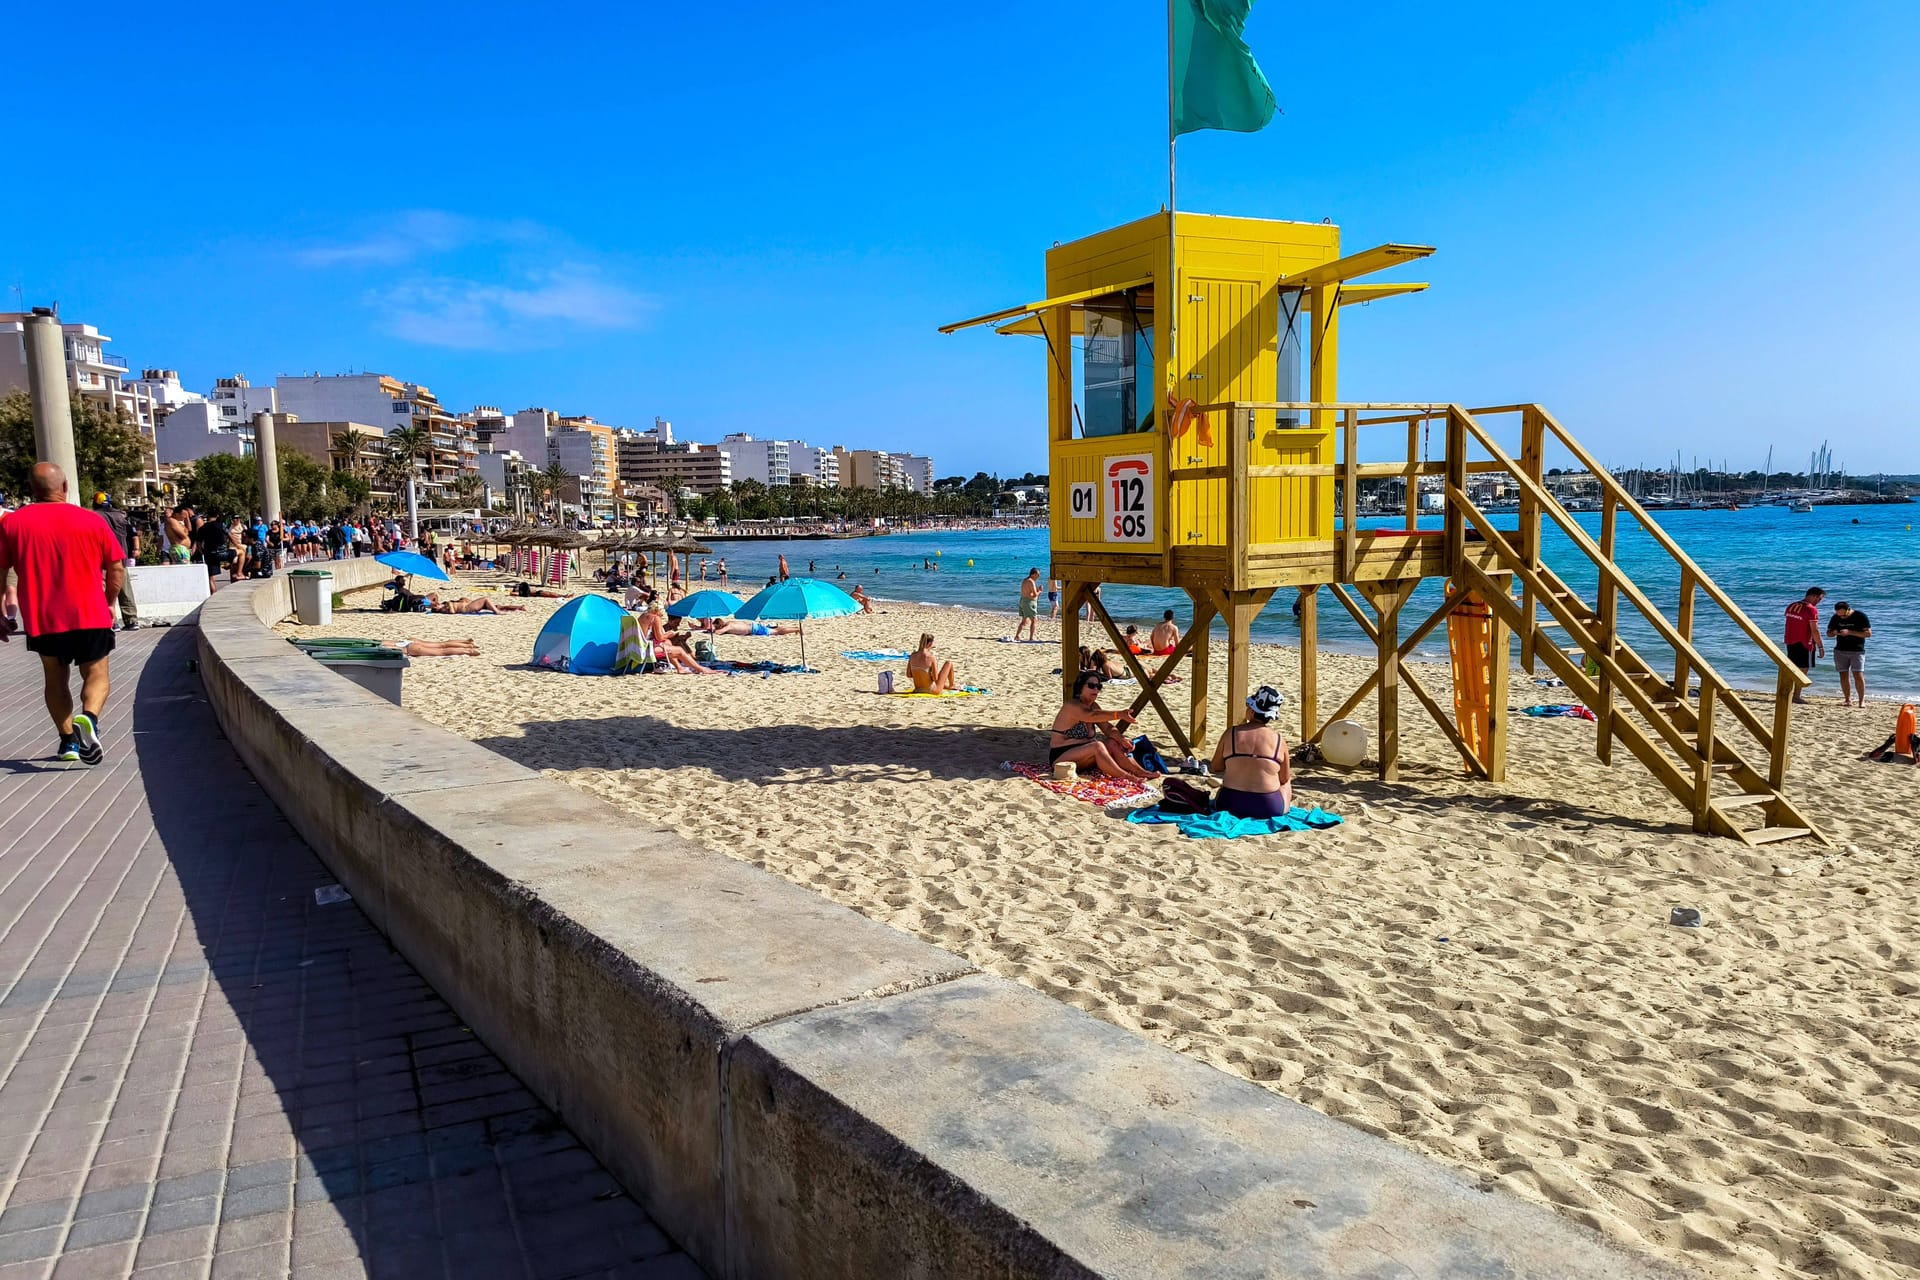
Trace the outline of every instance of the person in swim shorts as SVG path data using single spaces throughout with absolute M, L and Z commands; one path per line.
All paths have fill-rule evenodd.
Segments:
M 1036 567 L 1020 582 L 1018 608 L 1018 620 L 1013 638 L 1017 641 L 1021 639 L 1022 628 L 1026 629 L 1028 639 L 1037 640 L 1038 598 L 1041 587 L 1041 571 Z

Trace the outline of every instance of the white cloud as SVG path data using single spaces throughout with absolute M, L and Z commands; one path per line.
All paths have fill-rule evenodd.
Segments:
M 525 345 L 545 345 L 555 340 L 553 326 L 606 330 L 633 328 L 654 308 L 650 298 L 604 280 L 593 268 L 570 263 L 518 284 L 498 284 L 454 278 L 425 277 L 408 280 L 375 296 L 375 305 L 384 311 L 386 328 L 397 337 L 423 344 L 468 349 L 494 349 Z
M 607 278 L 604 271 L 553 231 L 524 220 L 485 220 L 439 211 L 408 211 L 360 238 L 307 246 L 293 253 L 295 261 L 311 269 L 347 272 L 378 272 L 383 280 L 364 294 L 368 305 L 380 314 L 382 327 L 397 337 L 420 344 L 466 349 L 491 349 L 550 344 L 560 339 L 555 329 L 629 329 L 643 322 L 654 306 L 650 298 Z M 397 276 L 394 268 L 414 268 Z

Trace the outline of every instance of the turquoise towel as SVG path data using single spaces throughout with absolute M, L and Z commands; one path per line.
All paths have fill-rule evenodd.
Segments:
M 1311 809 L 1296 806 L 1284 817 L 1265 819 L 1244 819 L 1222 812 L 1203 814 L 1173 814 L 1164 812 L 1157 805 L 1127 810 L 1126 819 L 1129 823 L 1175 825 L 1190 839 L 1226 839 L 1283 832 L 1324 829 L 1340 824 L 1344 819 L 1317 806 Z
M 866 661 L 892 661 L 904 659 L 910 656 L 907 652 L 894 650 L 854 650 L 850 651 L 841 651 L 841 656 L 851 659 Z

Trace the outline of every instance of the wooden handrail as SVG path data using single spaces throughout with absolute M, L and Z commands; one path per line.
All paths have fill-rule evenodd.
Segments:
M 1693 561 L 1611 474 L 1601 467 L 1549 412 L 1536 406 L 1545 424 L 1576 459 L 1611 491 L 1616 493 L 1621 504 L 1662 548 L 1693 578 L 1698 587 L 1707 594 L 1788 677 L 1804 688 L 1811 684 L 1811 677 L 1793 665 L 1782 649 Z
M 1509 464 L 1517 482 L 1540 503 L 1543 513 L 1552 517 L 1574 543 L 1636 608 L 1666 643 L 1678 650 L 1684 649 L 1703 683 L 1710 681 L 1729 691 L 1733 688 L 1678 631 L 1620 567 L 1607 558 L 1571 514 L 1506 455 L 1472 416 L 1461 410 L 1455 419 L 1490 453 Z

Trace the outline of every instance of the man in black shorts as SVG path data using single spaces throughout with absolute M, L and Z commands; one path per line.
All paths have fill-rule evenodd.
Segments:
M 1803 598 L 1787 606 L 1785 611 L 1784 645 L 1789 658 L 1802 672 L 1810 672 L 1818 656 L 1825 651 L 1819 628 L 1819 606 L 1825 594 L 1823 588 L 1813 587 L 1804 592 Z M 1806 701 L 1800 688 L 1795 687 L 1791 701 L 1803 705 Z
M 125 582 L 125 551 L 101 515 L 67 502 L 67 479 L 57 464 L 41 462 L 28 475 L 33 502 L 0 522 L 0 582 L 11 571 L 18 575 L 16 588 L 8 592 L 0 619 L 0 642 L 9 642 L 15 629 L 25 629 L 28 648 L 42 657 L 45 705 L 61 736 L 56 758 L 98 764 L 102 759 L 100 714 L 109 693 L 108 659 L 115 641 L 109 596 L 116 596 Z M 74 710 L 69 671 L 77 665 L 82 675 L 81 710 Z
M 1871 634 L 1870 620 L 1864 612 L 1850 607 L 1847 601 L 1839 601 L 1826 629 L 1826 635 L 1834 640 L 1833 663 L 1839 678 L 1844 704 L 1850 706 L 1856 700 L 1864 707 L 1864 667 L 1865 645 Z
M 211 515 L 192 532 L 191 541 L 208 572 L 210 590 L 217 589 L 215 581 L 220 573 L 235 558 L 229 527 L 225 519 L 217 515 Z

